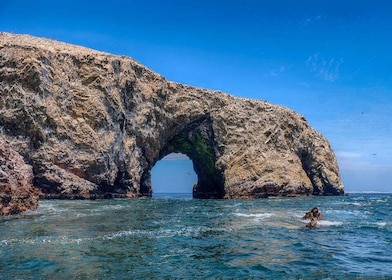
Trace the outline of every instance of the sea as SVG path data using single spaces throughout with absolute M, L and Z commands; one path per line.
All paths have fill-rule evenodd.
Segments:
M 316 196 L 288 198 L 272 198 L 252 200 L 208 200 L 192 199 L 191 194 L 157 194 L 152 198 L 97 200 L 42 200 L 38 210 L 14 216 L 0 218 L 0 279 L 392 279 L 392 194 L 359 193 L 333 197 L 320 197 Z M 313 229 L 306 228 L 302 216 L 315 205 L 326 219 Z

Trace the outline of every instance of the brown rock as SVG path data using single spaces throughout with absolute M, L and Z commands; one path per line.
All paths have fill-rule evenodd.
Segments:
M 317 222 L 320 220 L 325 220 L 325 219 L 319 211 L 318 207 L 313 207 L 308 213 L 307 211 L 303 217 L 303 219 L 309 219 L 310 221 L 305 226 L 309 228 L 314 228 L 317 226 Z
M 318 219 L 313 217 L 314 218 L 311 218 L 310 222 L 308 222 L 305 226 L 309 228 L 315 228 L 317 227 L 317 223 Z
M 24 35 L 0 33 L 0 124 L 3 128 L 2 134 L 33 168 L 35 183 L 46 196 L 72 198 L 109 196 L 113 195 L 132 197 L 152 195 L 151 170 L 158 160 L 172 152 L 180 152 L 188 155 L 193 162 L 198 181 L 194 188 L 194 196 L 202 198 L 254 198 L 271 196 L 316 195 L 338 195 L 344 193 L 335 156 L 327 140 L 310 126 L 302 116 L 286 108 L 263 101 L 239 98 L 220 92 L 202 89 L 170 82 L 130 58 L 117 56 L 55 41 Z
M 308 213 L 307 211 L 303 217 L 303 219 L 309 219 L 316 218 L 318 220 L 323 220 L 325 219 L 319 211 L 317 207 L 313 207 Z
M 38 208 L 38 190 L 32 186 L 33 175 L 32 167 L 26 164 L 21 156 L 11 148 L 9 144 L 0 136 L 0 215 L 16 214 L 28 210 L 32 210 Z

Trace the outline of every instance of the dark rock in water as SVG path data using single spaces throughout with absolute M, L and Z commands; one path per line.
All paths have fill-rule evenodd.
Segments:
M 320 195 L 340 195 L 344 193 L 335 156 L 327 140 L 319 133 L 310 127 L 304 117 L 287 108 L 262 101 L 234 97 L 225 93 L 187 86 L 169 81 L 130 58 L 112 55 L 77 46 L 31 36 L 0 33 L 0 118 L 1 134 L 33 169 L 35 186 L 39 187 L 43 197 L 48 196 L 99 198 L 108 194 L 129 197 L 150 196 L 153 190 L 151 183 L 151 170 L 157 162 L 169 153 L 178 152 L 186 154 L 193 162 L 198 181 L 193 190 L 194 198 L 257 198 L 273 196 Z
M 306 224 L 306 227 L 310 228 L 314 228 L 317 226 L 317 222 L 320 220 L 325 220 L 325 219 L 319 211 L 317 207 L 313 207 L 310 212 L 305 213 L 305 216 L 304 214 L 303 219 L 310 219 L 310 222 Z
M 33 174 L 31 166 L 26 164 L 21 156 L 11 148 L 11 146 L 0 136 L 0 215 L 5 215 L 21 213 L 27 210 L 38 208 L 38 190 L 32 186 Z
M 314 218 L 311 218 L 310 222 L 306 224 L 306 227 L 310 228 L 314 228 L 318 225 L 317 224 L 318 219 L 313 217 Z
M 305 216 L 304 214 L 303 219 L 310 219 L 315 218 L 319 220 L 324 220 L 324 218 L 320 212 L 319 211 L 317 207 L 313 207 L 311 210 L 311 211 L 305 213 Z

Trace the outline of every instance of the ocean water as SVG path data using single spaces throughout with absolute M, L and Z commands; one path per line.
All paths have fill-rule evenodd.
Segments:
M 276 198 L 253 200 L 203 200 L 193 199 L 188 195 L 167 194 L 148 199 L 122 199 L 86 201 L 41 201 L 37 211 L 11 217 L 0 218 L 0 279 L 302 279 L 392 279 L 392 194 L 351 194 L 347 196 L 331 197 Z M 317 205 L 325 218 L 316 229 L 307 229 L 301 215 Z

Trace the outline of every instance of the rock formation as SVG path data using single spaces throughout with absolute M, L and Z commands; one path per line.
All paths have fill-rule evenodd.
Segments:
M 171 82 L 128 57 L 112 55 L 77 46 L 31 36 L 0 33 L 0 120 L 1 134 L 33 169 L 34 185 L 39 188 L 44 197 L 77 198 L 89 198 L 109 196 L 137 197 L 152 195 L 151 169 L 162 158 L 172 152 L 184 153 L 192 160 L 198 181 L 194 188 L 194 198 L 256 198 L 272 196 L 312 195 L 338 195 L 344 193 L 335 156 L 327 140 L 320 134 L 310 127 L 305 118 L 289 109 L 263 101 L 239 98 L 220 92 L 203 89 Z
M 303 219 L 307 219 L 311 220 L 305 225 L 307 228 L 314 228 L 317 226 L 317 222 L 320 220 L 325 220 L 325 219 L 321 213 L 319 211 L 317 207 L 313 207 L 308 213 L 307 211 L 303 217 Z
M 30 209 L 34 209 L 38 207 L 38 190 L 34 188 L 32 184 L 33 178 L 33 174 L 31 166 L 26 164 L 21 156 L 11 148 L 9 144 L 5 140 L 0 137 L 0 215 L 16 214 Z

